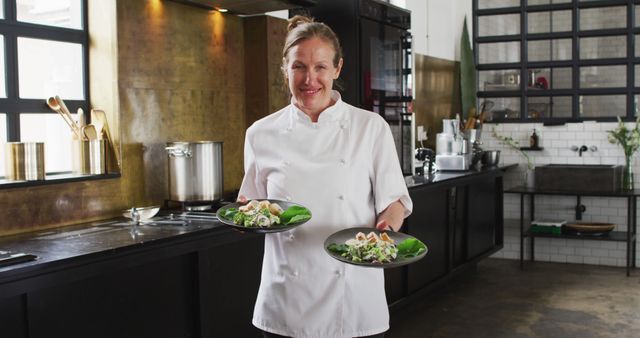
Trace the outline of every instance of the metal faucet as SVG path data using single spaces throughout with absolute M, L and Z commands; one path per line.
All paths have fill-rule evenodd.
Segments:
M 585 145 L 583 145 L 580 147 L 574 145 L 574 146 L 571 147 L 572 152 L 573 151 L 577 151 L 578 152 L 580 157 L 581 157 L 583 152 L 587 151 L 590 149 Z M 592 152 L 593 151 L 597 150 L 597 149 L 594 145 L 593 148 Z

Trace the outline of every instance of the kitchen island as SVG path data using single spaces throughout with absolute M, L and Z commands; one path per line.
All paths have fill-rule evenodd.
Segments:
M 226 336 L 243 337 L 260 336 L 250 323 L 259 281 L 263 249 L 263 236 L 233 231 L 212 220 L 193 220 L 186 225 L 140 226 L 141 235 L 131 235 L 129 223 L 118 219 L 0 238 L 0 250 L 37 254 L 38 260 L 0 267 L 0 325 L 3 337 L 203 337 Z M 392 311 L 417 299 L 461 271 L 472 268 L 479 260 L 502 248 L 502 176 L 504 168 L 453 173 L 440 173 L 427 177 L 410 177 L 406 179 L 414 205 L 414 212 L 406 221 L 402 230 L 419 238 L 430 248 L 425 259 L 411 265 L 386 271 L 387 295 Z

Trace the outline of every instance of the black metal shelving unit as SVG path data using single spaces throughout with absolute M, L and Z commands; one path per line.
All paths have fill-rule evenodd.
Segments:
M 635 86 L 635 67 L 640 66 L 640 55 L 635 55 L 635 38 L 640 32 L 640 27 L 635 27 L 636 6 L 640 4 L 639 0 L 584 1 L 574 0 L 564 3 L 537 5 L 528 5 L 528 0 L 520 0 L 520 6 L 497 8 L 480 8 L 479 4 L 484 0 L 473 0 L 473 41 L 477 67 L 477 71 L 500 70 L 516 70 L 520 72 L 520 84 L 504 90 L 478 91 L 479 99 L 504 98 L 520 98 L 518 118 L 494 118 L 493 122 L 505 123 L 540 122 L 550 125 L 587 120 L 604 121 L 615 121 L 617 116 L 599 116 L 587 117 L 581 116 L 581 97 L 585 95 L 626 95 L 626 114 L 620 117 L 628 121 L 634 120 L 636 115 L 636 95 L 640 95 L 640 87 Z M 626 82 L 624 87 L 594 88 L 580 88 L 580 68 L 587 66 L 626 66 Z M 580 30 L 580 10 L 587 9 L 620 7 L 626 5 L 626 28 Z M 584 59 L 580 59 L 580 38 L 625 36 L 626 44 L 626 57 Z M 571 39 L 572 58 L 567 60 L 528 61 L 528 43 L 532 41 Z M 528 13 L 553 12 L 571 10 L 571 31 L 539 33 L 528 33 Z M 554 69 L 559 68 L 571 68 L 571 89 L 542 89 L 528 86 L 528 70 L 542 68 Z M 520 62 L 513 62 L 478 64 L 478 47 L 484 43 L 520 42 Z M 516 14 L 520 16 L 520 33 L 494 36 L 479 36 L 479 18 L 486 16 Z M 538 118 L 528 118 L 528 97 L 549 97 L 549 116 Z M 571 97 L 571 116 L 554 117 L 553 97 Z
M 637 198 L 640 194 L 640 190 L 618 191 L 589 192 L 571 191 L 547 190 L 523 187 L 515 187 L 503 191 L 507 193 L 519 194 L 520 198 L 520 264 L 522 269 L 524 266 L 524 242 L 525 238 L 529 238 L 530 242 L 530 262 L 535 260 L 535 237 L 556 238 L 590 240 L 609 241 L 626 242 L 626 275 L 630 277 L 630 269 L 636 267 L 636 257 L 637 225 L 636 218 Z M 580 220 L 584 211 L 581 198 L 585 196 L 592 197 L 610 197 L 625 198 L 627 201 L 627 231 L 613 231 L 604 235 L 596 236 L 579 235 L 567 233 L 559 234 L 535 233 L 524 227 L 524 204 L 525 196 L 529 196 L 530 220 L 535 220 L 535 195 L 576 196 L 577 203 L 576 208 L 576 220 Z

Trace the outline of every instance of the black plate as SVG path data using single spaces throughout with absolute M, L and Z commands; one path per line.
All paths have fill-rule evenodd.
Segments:
M 341 230 L 329 236 L 324 243 L 324 249 L 330 256 L 338 260 L 346 263 L 365 267 L 380 268 L 393 268 L 413 263 L 423 258 L 428 251 L 425 244 L 426 250 L 420 254 L 414 257 L 397 257 L 393 262 L 387 263 L 354 262 L 328 250 L 328 246 L 333 243 L 340 244 L 344 244 L 349 239 L 353 239 L 358 232 L 362 232 L 366 235 L 373 231 L 379 235 L 380 235 L 380 231 L 373 228 L 363 227 L 357 227 Z M 394 240 L 396 245 L 407 239 L 414 238 L 413 236 L 399 232 L 387 231 L 387 235 Z
M 232 220 L 221 217 L 221 212 L 230 208 L 237 209 L 244 204 L 235 203 L 231 203 L 221 208 L 217 211 L 216 215 L 219 221 L 228 226 L 244 232 L 263 233 L 272 233 L 286 231 L 301 225 L 307 222 L 308 220 L 300 222 L 290 224 L 286 225 L 276 225 L 268 227 L 246 227 L 241 225 L 235 224 Z M 305 207 L 299 204 L 291 202 L 272 199 L 266 199 L 268 201 L 271 203 L 277 203 L 285 211 L 290 207 L 294 206 Z M 263 199 L 258 199 L 259 202 L 265 199 Z

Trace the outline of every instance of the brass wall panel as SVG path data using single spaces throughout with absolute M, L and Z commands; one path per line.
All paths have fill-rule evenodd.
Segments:
M 459 62 L 437 58 L 419 54 L 415 54 L 415 96 L 413 107 L 415 114 L 416 126 L 422 125 L 425 129 L 429 131 L 429 138 L 425 145 L 435 150 L 435 142 L 436 134 L 442 132 L 442 120 L 455 117 L 455 114 L 460 112 L 460 92 L 459 69 Z
M 290 103 L 289 92 L 284 83 L 284 78 L 281 70 L 282 52 L 287 31 L 287 21 L 266 15 L 247 17 L 244 22 L 245 36 L 245 57 L 246 71 L 245 75 L 246 91 L 246 105 L 247 127 L 259 119 L 279 110 Z
M 110 116 L 109 120 L 122 146 L 122 178 L 60 184 L 27 188 L 0 190 L 0 235 L 54 227 L 86 221 L 104 219 L 119 215 L 121 210 L 130 206 L 162 203 L 168 195 L 166 185 L 166 155 L 163 149 L 167 141 L 215 140 L 224 142 L 224 183 L 226 192 L 239 188 L 243 173 L 242 160 L 245 119 L 244 51 L 242 18 L 167 1 L 153 0 L 119 0 L 115 2 L 110 1 L 90 2 L 90 11 L 98 11 L 102 17 L 104 33 L 116 31 L 118 42 L 94 41 L 110 34 L 92 34 L 91 46 L 112 45 L 116 58 L 113 69 L 95 70 L 93 63 L 91 76 L 92 106 L 105 109 Z M 95 64 L 107 68 L 111 60 L 99 59 Z

